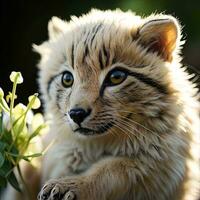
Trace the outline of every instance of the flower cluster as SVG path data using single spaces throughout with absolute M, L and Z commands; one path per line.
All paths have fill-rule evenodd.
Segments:
M 4 92 L 0 87 L 0 187 L 5 187 L 8 182 L 16 189 L 19 191 L 21 191 L 14 169 L 16 168 L 22 180 L 19 162 L 23 160 L 30 162 L 34 158 L 42 155 L 40 147 L 38 151 L 38 137 L 40 137 L 43 132 L 45 132 L 47 125 L 44 121 L 42 114 L 38 113 L 34 114 L 32 110 L 40 107 L 40 101 L 37 94 L 35 94 L 29 97 L 27 106 L 20 103 L 15 106 L 14 104 L 16 97 L 16 90 L 17 84 L 21 84 L 23 82 L 23 78 L 20 72 L 11 72 L 10 79 L 13 83 L 12 93 L 11 91 L 5 98 L 4 96 Z M 41 153 L 31 153 L 39 151 Z

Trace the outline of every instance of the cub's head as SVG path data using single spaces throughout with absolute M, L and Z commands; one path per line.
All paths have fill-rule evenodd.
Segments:
M 58 18 L 53 17 L 48 26 L 49 32 L 49 40 L 38 46 L 34 46 L 35 50 L 41 54 L 41 60 L 39 64 L 40 72 L 39 82 L 44 102 L 46 113 L 53 115 L 53 122 L 59 124 L 63 127 L 68 125 L 75 135 L 95 136 L 109 134 L 127 134 L 132 133 L 137 129 L 139 125 L 143 126 L 154 125 L 160 130 L 173 120 L 172 115 L 177 112 L 172 103 L 174 91 L 171 70 L 173 64 L 179 62 L 178 52 L 180 44 L 180 31 L 178 23 L 173 17 L 166 15 L 153 15 L 143 19 L 130 12 L 92 10 L 90 13 L 79 18 L 72 17 L 70 22 L 65 22 Z

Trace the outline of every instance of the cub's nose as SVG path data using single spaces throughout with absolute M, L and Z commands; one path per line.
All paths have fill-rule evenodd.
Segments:
M 91 109 L 85 110 L 81 108 L 73 108 L 75 109 L 71 109 L 69 112 L 69 115 L 72 120 L 79 125 L 83 122 L 86 117 L 91 113 Z

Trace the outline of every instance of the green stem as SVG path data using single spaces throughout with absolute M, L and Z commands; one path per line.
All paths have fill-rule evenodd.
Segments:
M 17 170 L 20 178 L 23 185 L 23 189 L 22 187 L 25 196 L 29 198 L 27 199 L 31 199 L 31 194 L 27 185 L 23 177 L 20 166 L 19 167 L 19 163 L 17 166 Z
M 12 96 L 10 106 L 10 113 L 11 125 L 11 129 L 12 127 L 12 109 L 13 111 L 15 97 L 17 84 L 17 80 L 19 75 L 18 74 L 15 78 L 15 80 L 13 84 L 12 92 Z
M 15 136 L 13 136 L 13 140 L 9 148 L 9 152 L 10 152 L 14 144 L 16 144 L 18 137 L 20 134 L 20 133 L 18 130 L 16 134 L 12 134 Z M 25 126 L 25 121 L 24 123 L 25 119 L 26 116 L 23 116 L 24 118 L 22 122 L 23 124 L 24 122 L 23 127 Z M 14 129 L 10 130 L 13 131 L 13 130 Z
M 0 113 L 0 140 L 3 136 L 3 113 Z

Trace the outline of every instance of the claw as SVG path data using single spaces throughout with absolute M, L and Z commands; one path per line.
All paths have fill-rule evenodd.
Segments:
M 71 191 L 70 191 L 66 193 L 64 197 L 64 200 L 75 200 L 75 194 Z
M 60 198 L 60 188 L 56 185 L 51 192 L 51 195 L 53 198 L 54 199 Z
M 41 192 L 40 192 L 37 197 L 38 200 L 47 200 L 48 198 L 49 197 L 45 194 L 41 194 Z

